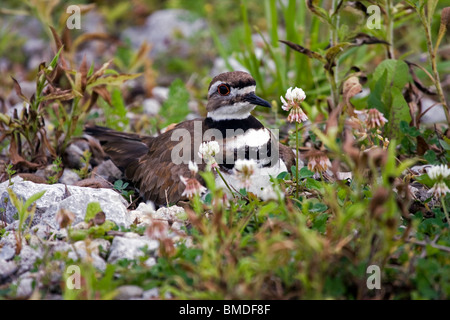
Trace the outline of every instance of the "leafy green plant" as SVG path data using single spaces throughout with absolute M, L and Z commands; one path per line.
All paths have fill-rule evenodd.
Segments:
M 29 229 L 33 220 L 36 207 L 36 203 L 33 203 L 38 200 L 44 195 L 46 191 L 44 190 L 35 194 L 31 196 L 25 201 L 21 200 L 17 196 L 11 188 L 6 188 L 11 202 L 17 210 L 17 213 L 19 222 L 17 231 L 16 235 L 16 254 L 20 253 L 22 246 L 22 239 L 28 227 Z
M 134 190 L 127 190 L 128 186 L 129 188 L 129 183 L 121 180 L 116 180 L 113 185 L 114 189 L 118 191 L 128 202 L 134 194 Z
M 5 169 L 5 173 L 6 172 L 8 176 L 9 186 L 11 186 L 13 184 L 11 180 L 12 176 L 17 172 L 14 170 L 13 171 L 13 166 L 12 164 L 8 164 Z
M 53 161 L 53 165 L 52 169 L 55 174 L 50 176 L 49 176 L 47 180 L 49 184 L 53 184 L 57 183 L 60 176 L 61 171 L 63 170 L 62 165 L 62 159 L 59 157 L 58 157 Z
M 74 169 L 74 172 L 77 173 L 80 178 L 83 179 L 87 178 L 89 174 L 89 165 L 92 154 L 88 151 L 90 150 L 85 150 L 81 159 L 81 163 L 83 164 L 82 168 L 78 169 Z

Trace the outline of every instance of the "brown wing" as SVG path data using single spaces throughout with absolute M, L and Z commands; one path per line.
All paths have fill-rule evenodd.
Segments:
M 133 179 L 140 187 L 140 191 L 144 198 L 152 201 L 159 205 L 163 205 L 176 203 L 181 200 L 188 200 L 181 195 L 185 189 L 185 185 L 180 181 L 180 176 L 188 178 L 192 176 L 187 164 L 189 160 L 194 161 L 197 153 L 199 144 L 203 141 L 194 141 L 193 131 L 195 121 L 203 121 L 200 119 L 193 119 L 195 120 L 185 121 L 175 126 L 173 129 L 162 134 L 148 145 L 149 148 L 148 153 L 140 158 Z M 198 165 L 200 171 L 205 170 L 204 163 Z M 197 178 L 202 184 L 203 182 L 198 174 Z M 183 163 L 179 163 L 182 157 L 184 159 Z M 180 130 L 177 135 L 175 130 Z M 202 126 L 202 132 L 206 129 Z
M 279 148 L 280 158 L 284 161 L 289 172 L 291 171 L 291 167 L 295 165 L 296 163 L 296 158 L 291 148 L 280 143 L 279 144 Z
M 131 180 L 140 191 L 141 196 L 146 200 L 150 200 L 159 205 L 174 204 L 181 200 L 188 200 L 181 196 L 186 186 L 180 181 L 180 175 L 189 178 L 191 174 L 187 164 L 189 160 L 194 160 L 194 156 L 198 150 L 198 144 L 203 141 L 194 141 L 193 133 L 195 121 L 202 121 L 201 118 L 180 123 L 156 138 L 139 136 L 140 135 L 118 132 L 107 128 L 97 127 L 86 128 L 85 132 L 99 139 L 104 150 L 116 165 L 124 171 L 127 178 Z M 185 134 L 172 141 L 172 137 L 176 129 L 182 129 Z M 172 157 L 184 156 L 185 161 L 181 163 L 174 162 Z M 199 164 L 199 170 L 204 171 L 204 164 Z M 198 175 L 197 179 L 202 182 Z
M 84 129 L 85 133 L 98 139 L 104 151 L 117 167 L 124 171 L 139 158 L 148 152 L 148 146 L 143 141 L 143 139 L 154 139 L 151 137 L 144 137 L 136 134 L 119 132 L 106 127 L 96 126 L 89 126 Z

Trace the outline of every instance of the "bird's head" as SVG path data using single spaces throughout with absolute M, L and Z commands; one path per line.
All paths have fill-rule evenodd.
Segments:
M 252 110 L 258 105 L 265 107 L 271 107 L 270 103 L 260 97 L 256 96 L 255 92 L 256 82 L 250 74 L 240 71 L 233 71 L 220 74 L 213 78 L 208 89 L 208 101 L 207 105 L 208 117 L 216 121 L 225 120 L 230 120 L 245 119 L 249 117 Z

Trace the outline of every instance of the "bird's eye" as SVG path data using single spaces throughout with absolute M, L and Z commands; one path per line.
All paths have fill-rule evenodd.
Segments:
M 228 85 L 224 84 L 220 84 L 218 87 L 218 91 L 222 96 L 226 96 L 226 95 L 230 94 L 230 87 Z

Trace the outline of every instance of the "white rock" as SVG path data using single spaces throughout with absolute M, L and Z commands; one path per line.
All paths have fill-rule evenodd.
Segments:
M 148 115 L 154 115 L 158 114 L 161 108 L 161 104 L 160 103 L 157 99 L 152 98 L 148 98 L 143 101 L 143 112 Z
M 147 300 L 152 299 L 159 299 L 159 289 L 157 288 L 152 288 L 152 289 L 144 291 L 142 297 Z
M 59 229 L 56 223 L 55 218 L 56 213 L 61 209 L 65 209 L 69 210 L 75 214 L 75 219 L 74 224 L 84 220 L 88 203 L 93 202 L 99 202 L 102 209 L 105 213 L 107 220 L 111 220 L 118 225 L 128 227 L 132 221 L 128 218 L 127 203 L 121 195 L 111 189 L 100 189 L 72 186 L 67 186 L 68 193 L 66 193 L 66 186 L 62 184 L 56 184 L 50 185 L 42 184 L 38 184 L 28 181 L 24 181 L 19 177 L 15 177 L 13 180 L 12 190 L 22 199 L 27 199 L 36 193 L 46 189 L 45 193 L 41 198 L 36 201 L 36 210 L 33 225 L 44 221 L 55 229 Z M 9 195 L 6 190 L 8 186 L 8 180 L 0 185 L 0 208 L 5 209 L 5 213 L 6 221 L 12 222 L 17 211 L 9 199 Z M 5 201 L 8 197 L 7 203 L 5 206 Z
M 103 178 L 108 181 L 113 181 L 118 180 L 123 178 L 123 174 L 111 160 L 106 160 L 108 161 L 104 161 L 98 165 L 96 171 L 96 175 L 97 175 Z
M 83 261 L 92 263 L 94 267 L 102 271 L 106 270 L 106 262 L 100 257 L 99 252 L 98 246 L 94 245 L 87 245 L 85 241 L 78 241 L 73 244 L 75 251 L 70 251 L 68 255 L 69 258 L 75 261 L 82 259 Z
M 155 99 L 161 103 L 167 100 L 169 96 L 169 88 L 163 87 L 157 87 L 159 86 L 152 88 L 152 94 Z
M 124 238 L 133 239 L 140 239 L 141 237 L 140 235 L 134 232 L 126 232 L 123 236 Z
M 37 259 L 43 256 L 44 251 L 40 248 L 33 248 L 30 246 L 26 245 L 22 247 L 22 248 L 19 255 L 20 260 L 18 273 L 21 274 L 32 269 Z
M 182 207 L 178 206 L 173 206 L 169 207 L 163 207 L 159 208 L 153 216 L 155 218 L 170 221 L 168 220 L 172 221 L 180 219 L 184 220 L 185 212 L 185 211 Z
M 153 257 L 151 257 L 147 259 L 144 263 L 146 266 L 150 268 L 154 266 L 155 264 L 156 266 L 156 259 Z
M 15 247 L 10 245 L 11 244 L 7 244 L 2 247 L 0 247 L 0 260 L 5 260 L 7 261 L 12 259 L 15 255 Z
M 124 300 L 140 298 L 142 297 L 144 290 L 141 288 L 137 286 L 133 285 L 124 285 L 117 288 L 118 293 L 115 297 L 116 300 Z
M 27 298 L 31 296 L 33 292 L 33 288 L 32 286 L 33 282 L 33 278 L 27 277 L 25 278 L 23 278 L 19 279 L 16 294 L 16 298 L 26 299 Z
M 8 261 L 1 259 L 0 260 L 0 280 L 6 279 L 17 271 L 18 267 L 15 261 Z
M 58 182 L 62 184 L 71 185 L 72 185 L 76 182 L 81 180 L 81 179 L 77 173 L 70 169 L 66 168 L 67 169 L 64 169 L 63 173 Z
M 121 259 L 125 259 L 132 260 L 144 256 L 144 251 L 143 253 L 142 248 L 147 247 L 147 251 L 156 251 L 159 246 L 159 242 L 155 240 L 151 240 L 144 237 L 142 237 L 139 239 L 119 237 L 115 237 L 112 243 L 109 256 L 107 260 L 108 263 L 114 263 Z
M 130 216 L 130 220 L 134 222 L 137 222 L 137 225 L 150 225 L 152 222 L 152 215 L 154 215 L 156 211 L 154 205 L 150 202 L 147 204 L 143 202 L 139 204 L 139 206 L 134 210 L 130 211 L 129 216 Z

